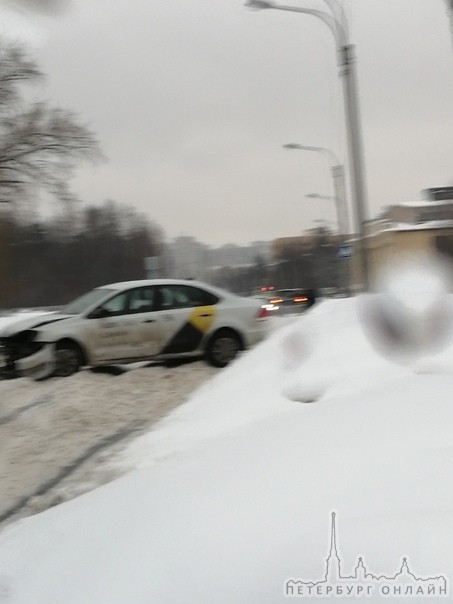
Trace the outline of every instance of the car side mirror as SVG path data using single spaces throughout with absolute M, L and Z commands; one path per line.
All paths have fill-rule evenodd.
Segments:
M 101 307 L 94 309 L 88 316 L 89 319 L 92 319 L 103 318 L 109 315 L 109 313 L 106 308 Z

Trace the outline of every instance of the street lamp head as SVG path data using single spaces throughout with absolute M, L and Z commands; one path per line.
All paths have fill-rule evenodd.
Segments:
M 319 194 L 315 193 L 309 193 L 311 194 L 306 194 L 305 197 L 315 199 L 332 200 L 336 200 L 336 197 L 332 196 Z
M 294 143 L 291 143 L 283 145 L 283 148 L 288 149 L 302 149 L 301 145 Z
M 248 0 L 245 2 L 245 6 L 252 9 L 257 10 L 270 9 L 274 8 L 274 4 L 271 2 L 264 0 Z

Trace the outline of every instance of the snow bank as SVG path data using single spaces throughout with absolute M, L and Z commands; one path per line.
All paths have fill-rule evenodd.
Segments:
M 0 593 L 6 603 L 17 604 L 125 604 L 273 603 L 288 601 L 283 588 L 290 577 L 306 582 L 322 580 L 326 567 L 333 509 L 336 513 L 337 543 L 343 574 L 352 574 L 360 555 L 374 574 L 393 575 L 407 563 L 417 578 L 447 577 L 452 566 L 453 506 L 453 437 L 450 430 L 453 423 L 453 350 L 450 345 L 440 355 L 396 365 L 378 354 L 363 331 L 356 300 L 328 300 L 267 340 L 215 378 L 151 432 L 132 445 L 119 462 L 137 470 L 93 492 L 8 528 L 0 539 Z M 429 587 L 413 584 L 414 576 L 404 572 L 402 586 L 389 579 L 388 589 L 398 588 L 403 594 Z M 366 602 L 387 602 L 376 585 Z M 407 602 L 415 598 L 402 595 L 389 601 Z M 319 596 L 317 602 L 333 601 L 332 597 Z M 434 600 L 424 594 L 423 603 Z

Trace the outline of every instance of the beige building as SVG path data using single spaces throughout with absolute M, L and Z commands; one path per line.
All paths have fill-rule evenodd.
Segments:
M 452 199 L 436 199 L 436 192 L 441 190 L 444 197 L 446 189 L 429 189 L 430 199 L 403 203 L 391 206 L 384 211 L 379 218 L 368 222 L 365 229 L 366 236 L 365 240 L 368 252 L 369 283 L 372 288 L 376 281 L 377 275 L 387 266 L 393 264 L 404 255 L 412 255 L 418 253 L 441 253 L 453 260 L 453 190 L 448 193 Z M 351 273 L 353 286 L 360 286 L 361 280 L 361 268 L 357 252 L 358 242 L 354 241 L 355 252 L 351 261 Z

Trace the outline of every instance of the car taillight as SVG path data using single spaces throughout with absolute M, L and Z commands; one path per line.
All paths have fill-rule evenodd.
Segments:
M 293 301 L 296 303 L 305 302 L 307 301 L 307 297 L 295 297 Z
M 269 317 L 269 312 L 266 307 L 261 307 L 258 311 L 257 316 L 256 314 L 256 319 L 263 319 Z

